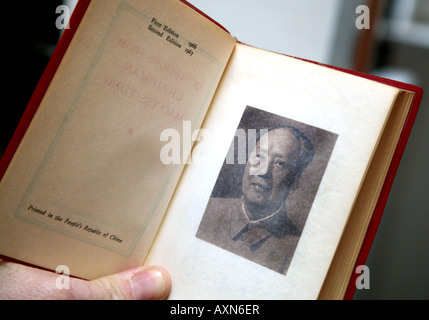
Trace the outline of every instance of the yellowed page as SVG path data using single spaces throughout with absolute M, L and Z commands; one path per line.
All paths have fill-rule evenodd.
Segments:
M 180 187 L 176 192 L 160 232 L 153 247 L 147 263 L 162 265 L 171 272 L 174 284 L 171 299 L 188 299 L 212 298 L 227 299 L 316 299 L 326 274 L 383 127 L 397 93 L 397 89 L 310 63 L 238 44 L 204 124 L 205 131 L 202 140 L 196 147 L 198 160 L 189 165 L 182 176 Z M 209 226 L 201 232 L 207 205 L 210 201 L 232 141 L 243 116 L 249 112 L 249 106 L 260 110 L 258 114 L 271 113 L 285 123 L 292 123 L 306 132 L 310 132 L 310 127 L 337 135 L 336 140 L 323 171 L 314 196 L 306 205 L 308 212 L 304 212 L 302 200 L 286 210 L 289 217 L 301 233 L 294 251 L 289 248 L 276 247 L 273 256 L 282 255 L 291 250 L 291 260 L 287 270 L 282 273 L 258 260 L 235 249 L 233 242 L 247 239 L 228 239 L 231 244 L 224 244 L 215 237 L 203 237 L 201 233 L 210 233 Z M 310 194 L 307 188 L 315 178 L 310 164 L 304 171 L 295 193 Z M 318 148 L 318 135 L 306 134 L 315 146 L 315 160 L 324 150 L 323 146 Z M 226 205 L 221 205 L 223 211 L 233 211 Z M 213 229 L 220 230 L 224 229 L 213 224 Z M 285 204 L 292 199 L 290 194 Z M 299 218 L 306 214 L 304 221 Z M 222 222 L 228 224 L 228 218 Z
M 194 130 L 200 126 L 236 41 L 227 33 L 179 1 L 98 0 L 92 2 L 47 93 L 0 186 L 0 254 L 52 269 L 59 265 L 67 265 L 72 275 L 87 278 L 94 278 L 143 263 L 183 168 L 182 164 L 167 166 L 160 161 L 160 152 L 165 142 L 159 141 L 162 130 L 172 128 L 182 131 L 184 121 L 191 121 Z

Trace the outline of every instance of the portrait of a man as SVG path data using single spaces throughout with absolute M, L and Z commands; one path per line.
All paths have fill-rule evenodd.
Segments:
M 205 211 L 196 237 L 282 274 L 286 274 L 300 237 L 311 204 L 286 206 L 290 195 L 303 187 L 297 201 L 309 201 L 313 200 L 325 168 L 337 136 L 319 129 L 307 126 L 308 135 L 298 127 L 306 127 L 302 124 L 298 125 L 293 121 L 255 108 L 247 107 L 242 119 L 241 128 L 252 129 L 259 129 L 260 135 L 251 151 L 249 149 L 246 164 L 233 164 L 225 162 Z M 312 176 L 306 176 L 307 183 L 301 181 L 308 167 Z M 312 140 L 318 133 L 324 137 Z M 317 153 L 323 148 L 322 155 Z M 310 168 L 314 160 L 316 163 Z M 290 210 L 295 211 L 293 216 Z M 322 142 L 323 146 L 317 145 Z M 327 146 L 330 150 L 326 151 Z

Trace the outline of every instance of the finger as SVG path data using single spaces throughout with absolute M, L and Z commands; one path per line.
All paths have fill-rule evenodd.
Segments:
M 71 284 L 71 293 L 75 299 L 99 299 L 154 300 L 161 300 L 167 298 L 171 288 L 171 281 L 169 275 L 164 269 L 157 267 L 140 267 L 87 282 L 83 281 L 76 281 Z
M 57 282 L 59 275 L 51 272 L 29 267 L 19 264 L 0 260 L 0 296 L 0 300 L 5 299 L 89 299 L 93 300 L 108 299 L 166 299 L 171 289 L 171 281 L 169 275 L 164 269 L 155 267 L 140 267 L 90 281 L 86 281 L 81 279 L 69 278 L 66 286 L 58 286 Z

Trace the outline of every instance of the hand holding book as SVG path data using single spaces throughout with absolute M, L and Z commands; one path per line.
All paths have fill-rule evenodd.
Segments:
M 171 289 L 171 282 L 169 274 L 163 268 L 147 267 L 139 267 L 91 281 L 69 277 L 69 275 L 61 275 L 45 270 L 38 269 L 13 262 L 0 259 L 0 282 L 2 285 L 0 288 L 0 300 L 110 300 L 114 299 L 127 300 L 161 300 L 167 298 Z

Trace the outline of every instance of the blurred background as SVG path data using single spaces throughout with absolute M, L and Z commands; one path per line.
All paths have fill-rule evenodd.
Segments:
M 354 299 L 429 299 L 429 194 L 429 76 L 429 0 L 233 0 L 190 0 L 190 2 L 220 23 L 241 41 L 262 48 L 353 70 L 374 74 L 422 86 L 426 92 L 392 189 L 381 223 L 366 264 L 370 270 L 370 290 L 356 290 Z M 3 84 L 4 100 L 0 118 L 0 155 L 4 151 L 60 37 L 62 30 L 57 29 L 56 21 L 60 14 L 55 12 L 58 5 L 68 5 L 71 11 L 78 0 L 63 1 L 51 0 L 47 1 L 9 1 L 3 7 L 3 50 L 5 74 Z M 370 29 L 357 29 L 356 22 L 363 13 L 355 10 L 361 5 L 366 5 L 370 11 Z

